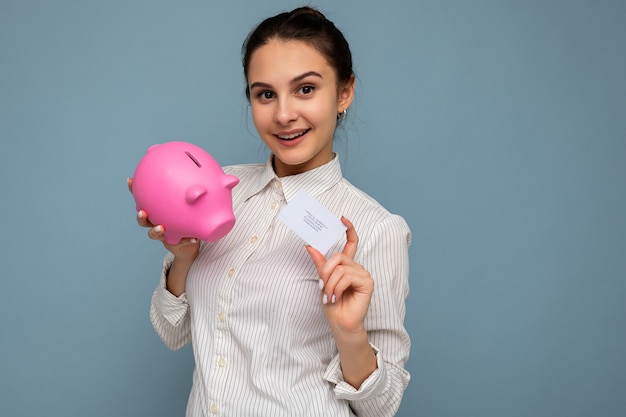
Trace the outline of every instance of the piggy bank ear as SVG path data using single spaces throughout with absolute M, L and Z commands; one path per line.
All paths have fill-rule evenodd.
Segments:
M 207 193 L 207 190 L 205 186 L 199 185 L 193 185 L 186 189 L 186 200 L 188 204 L 192 204 L 198 200 L 201 196 Z
M 233 189 L 239 182 L 239 178 L 235 176 L 229 175 L 225 175 L 223 178 L 223 183 L 225 187 L 229 189 Z

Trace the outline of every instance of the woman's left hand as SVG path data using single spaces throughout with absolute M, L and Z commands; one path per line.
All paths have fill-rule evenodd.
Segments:
M 364 267 L 353 260 L 358 246 L 358 236 L 352 223 L 343 216 L 341 220 L 347 228 L 346 233 L 347 241 L 342 252 L 333 254 L 328 260 L 316 249 L 308 245 L 306 247 L 317 269 L 320 279 L 321 297 L 327 319 L 333 330 L 348 333 L 364 331 L 364 321 L 368 310 L 374 287 L 374 282 L 369 273 Z

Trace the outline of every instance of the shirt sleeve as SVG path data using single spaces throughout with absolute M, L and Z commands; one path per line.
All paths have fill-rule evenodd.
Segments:
M 335 385 L 334 391 L 337 398 L 348 400 L 356 415 L 360 417 L 377 417 L 394 416 L 400 405 L 403 394 L 410 380 L 410 375 L 404 368 L 410 352 L 410 339 L 404 325 L 405 303 L 409 290 L 408 280 L 409 266 L 408 251 L 411 238 L 409 227 L 400 216 L 390 215 L 376 226 L 371 236 L 364 240 L 359 240 L 362 244 L 362 253 L 357 255 L 357 259 L 370 273 L 375 282 L 374 291 L 365 323 L 370 343 L 376 354 L 378 368 L 356 389 L 344 381 L 338 355 L 330 362 L 324 378 Z
M 186 292 L 177 297 L 166 289 L 166 281 L 167 273 L 173 261 L 173 255 L 168 252 L 163 261 L 163 267 L 159 283 L 152 296 L 150 311 L 150 318 L 153 326 L 156 332 L 167 347 L 173 350 L 179 349 L 191 341 L 191 336 L 189 307 Z

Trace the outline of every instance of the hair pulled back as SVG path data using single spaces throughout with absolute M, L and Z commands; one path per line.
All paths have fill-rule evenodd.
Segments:
M 248 36 L 242 45 L 242 59 L 244 74 L 247 80 L 249 66 L 252 55 L 259 48 L 273 40 L 292 41 L 303 41 L 315 48 L 327 61 L 335 71 L 339 85 L 349 82 L 354 75 L 352 67 L 352 57 L 348 43 L 339 29 L 318 10 L 308 7 L 301 7 L 289 12 L 282 13 L 261 22 Z M 246 97 L 250 100 L 250 91 L 246 85 Z

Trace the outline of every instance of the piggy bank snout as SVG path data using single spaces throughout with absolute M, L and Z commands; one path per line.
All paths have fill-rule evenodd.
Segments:
M 224 175 L 221 187 L 216 187 L 210 190 L 203 185 L 193 185 L 188 187 L 186 191 L 187 208 L 187 212 L 193 226 L 198 232 L 197 236 L 203 240 L 210 242 L 218 240 L 223 237 L 234 227 L 235 221 L 235 217 L 232 210 L 232 199 L 230 190 L 240 181 L 237 177 Z
M 220 218 L 212 218 L 203 234 L 201 233 L 198 237 L 202 240 L 208 242 L 214 242 L 222 238 L 227 235 L 234 226 L 235 222 L 234 216 L 226 214 Z

